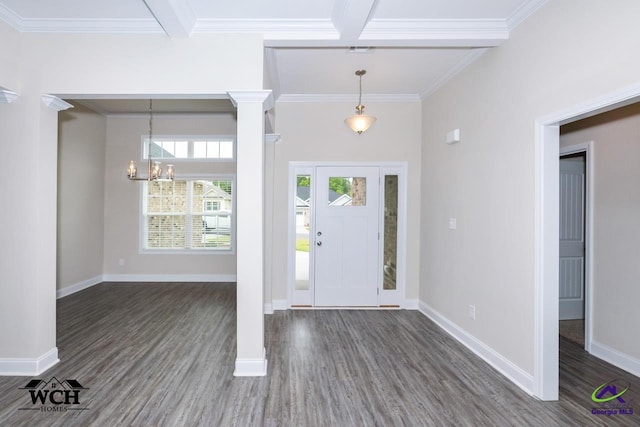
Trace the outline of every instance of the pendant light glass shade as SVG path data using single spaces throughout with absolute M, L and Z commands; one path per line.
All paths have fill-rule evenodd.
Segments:
M 365 115 L 361 112 L 365 107 L 360 105 L 358 106 L 363 108 L 359 110 L 358 107 L 356 114 L 345 119 L 344 121 L 355 133 L 361 134 L 367 130 L 376 120 L 376 117 L 372 116 Z
M 356 114 L 345 119 L 344 121 L 355 133 L 361 134 L 364 132 L 376 121 L 376 117 L 370 116 L 364 114 L 364 110 L 365 106 L 361 103 L 362 93 L 362 76 L 366 74 L 366 70 L 358 70 L 354 73 L 359 77 L 359 102 L 356 108 Z

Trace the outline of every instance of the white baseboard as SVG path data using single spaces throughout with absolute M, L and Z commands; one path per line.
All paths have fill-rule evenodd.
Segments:
M 402 307 L 403 309 L 412 310 L 419 310 L 419 300 L 417 299 L 406 299 L 403 306 Z
M 584 300 L 562 300 L 562 298 L 559 302 L 559 320 L 565 320 L 584 319 Z
M 289 308 L 287 300 L 283 300 L 272 300 L 272 307 L 274 311 L 277 311 L 286 310 Z
M 534 381 L 533 376 L 520 368 L 490 347 L 482 342 L 466 331 L 430 307 L 425 302 L 419 301 L 419 310 L 461 343 L 503 375 L 530 395 L 534 395 Z
M 200 275 L 178 274 L 126 274 L 109 274 L 103 276 L 103 281 L 110 282 L 236 282 L 238 276 L 234 275 L 210 274 Z
M 287 300 L 272 300 L 271 303 L 265 303 L 264 306 L 264 314 L 273 314 L 274 311 L 288 310 L 289 308 Z
M 0 376 L 37 376 L 43 373 L 59 362 L 58 355 L 58 351 L 57 347 L 55 347 L 46 353 L 38 358 L 29 359 L 25 358 L 0 358 Z
M 96 276 L 96 277 L 68 286 L 61 288 L 56 291 L 56 295 L 57 299 L 59 299 L 72 294 L 96 285 L 104 281 L 102 276 Z
M 640 360 L 606 345 L 592 340 L 591 343 L 590 353 L 594 356 L 599 358 L 636 376 L 640 377 Z
M 249 377 L 266 376 L 267 368 L 266 349 L 263 349 L 263 357 L 260 359 L 243 359 L 237 358 L 235 364 L 235 370 L 233 374 L 236 377 Z

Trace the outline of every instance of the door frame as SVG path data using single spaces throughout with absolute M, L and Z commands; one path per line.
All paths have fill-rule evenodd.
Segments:
M 593 310 L 593 291 L 592 287 L 593 273 L 593 247 L 591 239 L 593 235 L 593 199 L 594 179 L 593 175 L 594 167 L 594 158 L 593 141 L 558 148 L 560 157 L 573 154 L 585 153 L 585 174 L 584 227 L 584 240 L 585 244 L 584 257 L 584 278 L 583 282 L 584 298 L 584 312 L 585 328 L 584 332 L 585 342 L 584 347 L 585 351 L 591 353 Z
M 535 119 L 535 154 L 534 247 L 534 339 L 533 394 L 543 400 L 558 400 L 559 392 L 559 311 L 559 147 L 560 125 L 586 118 L 640 101 L 640 84 L 635 84 L 568 107 L 550 114 Z
M 310 281 L 309 291 L 295 290 L 295 253 L 296 225 L 295 204 L 297 183 L 296 179 L 297 175 L 310 175 L 312 180 L 311 199 L 315 199 L 314 185 L 317 167 L 379 167 L 381 180 L 386 175 L 398 175 L 398 218 L 397 231 L 398 235 L 396 269 L 396 290 L 384 290 L 382 286 L 382 267 L 377 273 L 378 281 L 377 286 L 379 290 L 378 305 L 375 309 L 381 306 L 396 306 L 400 308 L 409 308 L 406 298 L 407 228 L 407 185 L 408 167 L 407 162 L 331 162 L 309 161 L 290 161 L 288 171 L 288 199 L 287 206 L 288 212 L 287 265 L 287 308 L 294 308 L 315 309 L 313 280 L 315 263 L 311 262 L 309 271 Z M 379 231 L 381 237 L 379 247 L 379 259 L 382 259 L 384 232 L 383 212 L 384 208 L 383 186 L 380 184 L 379 215 Z M 311 213 L 311 235 L 315 235 L 315 220 L 312 206 Z M 313 259 L 314 251 L 314 245 L 310 245 L 310 258 Z M 319 310 L 327 307 L 318 307 Z

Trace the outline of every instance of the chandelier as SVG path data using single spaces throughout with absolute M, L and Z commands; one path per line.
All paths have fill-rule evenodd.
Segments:
M 148 147 L 147 158 L 148 156 L 147 173 L 147 177 L 137 177 L 137 168 L 135 160 L 131 160 L 127 169 L 127 176 L 129 180 L 136 181 L 173 181 L 174 177 L 174 165 L 170 164 L 167 165 L 167 169 L 164 179 L 162 176 L 162 169 L 161 162 L 155 161 L 152 160 L 151 150 L 152 144 L 153 116 L 152 109 L 152 101 L 150 98 L 149 103 L 149 126 Z
M 355 75 L 359 77 L 359 102 L 356 108 L 356 114 L 345 119 L 344 121 L 355 133 L 361 134 L 365 131 L 376 121 L 376 117 L 363 114 L 365 106 L 361 104 L 362 92 L 362 76 L 367 73 L 365 69 L 355 71 Z

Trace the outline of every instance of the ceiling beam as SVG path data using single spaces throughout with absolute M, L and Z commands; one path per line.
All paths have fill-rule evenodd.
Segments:
M 143 0 L 150 11 L 169 37 L 178 38 L 182 38 L 189 37 L 196 23 L 196 17 L 187 0 Z
M 332 21 L 336 29 L 340 35 L 340 39 L 344 41 L 357 40 L 362 32 L 370 17 L 372 10 L 377 0 L 335 0 L 334 7 L 332 13 Z

